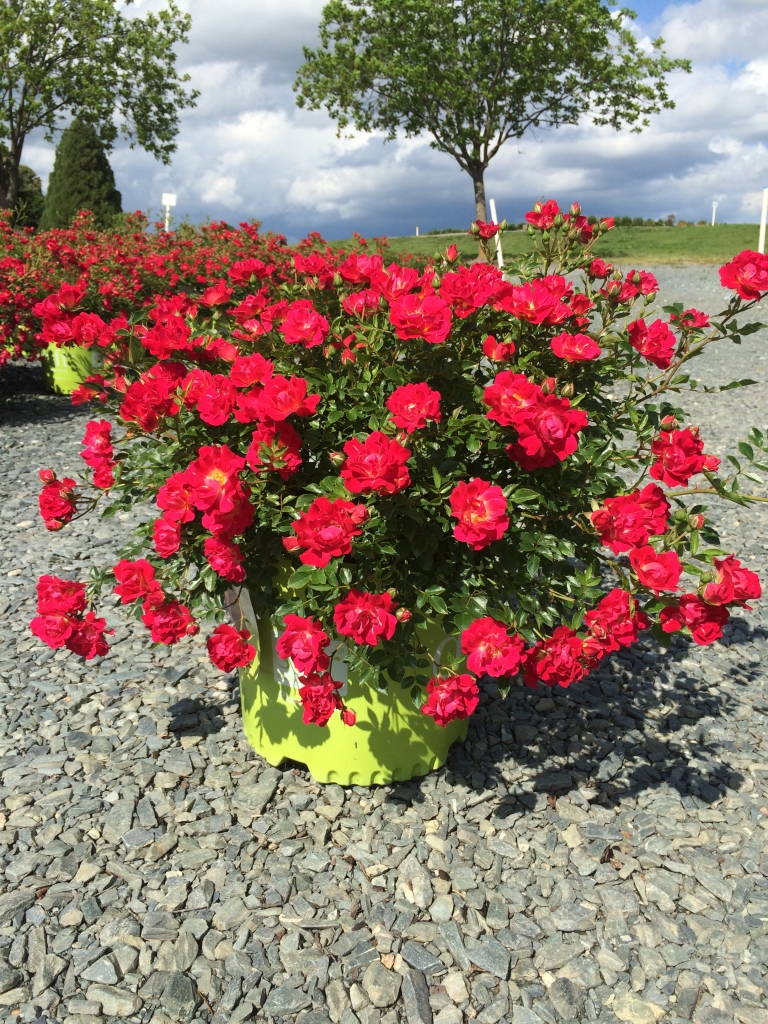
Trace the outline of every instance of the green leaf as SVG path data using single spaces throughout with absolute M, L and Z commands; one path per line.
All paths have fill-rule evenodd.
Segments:
M 754 449 L 747 443 L 743 441 L 740 441 L 737 446 L 740 453 L 746 458 L 751 461 L 753 461 L 755 457 Z
M 541 495 L 536 491 L 529 488 L 519 487 L 509 496 L 510 501 L 520 504 L 540 499 Z

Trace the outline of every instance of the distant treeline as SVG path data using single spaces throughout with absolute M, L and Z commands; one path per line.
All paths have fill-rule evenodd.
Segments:
M 628 228 L 635 227 L 678 227 L 690 226 L 696 223 L 701 226 L 710 223 L 702 219 L 697 222 L 681 220 L 678 221 L 674 214 L 670 214 L 665 218 L 653 219 L 649 218 L 625 216 L 617 216 L 613 218 L 616 227 Z M 463 234 L 469 231 L 465 228 L 445 228 L 429 230 L 423 234 L 429 235 Z M 508 223 L 507 230 L 521 230 L 527 227 L 527 223 Z M 599 218 L 590 214 L 587 218 L 588 224 L 595 224 Z

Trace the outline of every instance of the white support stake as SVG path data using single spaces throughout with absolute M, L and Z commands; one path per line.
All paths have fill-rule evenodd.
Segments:
M 170 208 L 176 205 L 177 198 L 176 194 L 164 193 L 162 196 L 162 205 L 165 206 L 165 232 L 169 231 L 170 217 Z
M 716 217 L 717 201 L 713 201 L 712 206 L 712 217 L 711 226 L 715 226 Z
M 496 234 L 497 254 L 497 260 L 499 269 L 503 268 L 503 258 L 500 235 Z M 495 201 L 492 197 L 489 201 L 491 217 L 491 224 L 499 224 L 496 208 Z
M 768 186 L 763 191 L 759 237 L 758 248 L 758 253 L 765 254 L 766 223 L 768 218 Z

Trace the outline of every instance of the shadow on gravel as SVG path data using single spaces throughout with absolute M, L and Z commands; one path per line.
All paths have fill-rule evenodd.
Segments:
M 721 645 L 737 649 L 753 644 L 750 658 L 732 659 L 717 651 L 716 678 L 706 661 L 695 668 L 688 659 L 698 647 L 679 637 L 667 652 L 648 642 L 633 649 L 632 655 L 614 656 L 600 673 L 566 690 L 529 690 L 514 686 L 505 697 L 494 684 L 484 686 L 485 697 L 472 721 L 466 743 L 453 749 L 446 766 L 456 784 L 469 789 L 467 820 L 489 818 L 498 829 L 525 812 L 568 793 L 578 800 L 591 790 L 590 798 L 608 807 L 665 783 L 697 806 L 710 806 L 723 796 L 727 787 L 738 789 L 744 777 L 731 767 L 731 754 L 749 755 L 754 741 L 747 731 L 734 733 L 732 723 L 747 718 L 752 710 L 768 713 L 768 698 L 762 698 L 756 684 L 764 679 L 759 656 L 763 647 L 768 653 L 768 629 L 733 618 Z M 428 779 L 393 786 L 393 797 L 409 804 L 430 801 Z M 652 670 L 642 677 L 639 663 Z
M 42 367 L 38 364 L 19 365 L 14 363 L 0 367 L 0 424 L 19 424 L 47 422 L 55 422 L 70 419 L 74 413 L 69 397 L 50 394 L 44 390 Z

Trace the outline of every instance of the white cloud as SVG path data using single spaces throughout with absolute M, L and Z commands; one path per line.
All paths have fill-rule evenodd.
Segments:
M 377 136 L 336 137 L 335 126 L 323 112 L 297 111 L 290 83 L 302 58 L 301 44 L 314 45 L 323 0 L 293 0 L 288 4 L 247 0 L 186 0 L 194 20 L 189 47 L 182 48 L 179 59 L 202 94 L 195 109 L 183 113 L 178 152 L 167 169 L 142 152 L 120 145 L 111 158 L 126 209 L 158 207 L 162 190 L 179 194 L 177 213 L 200 221 L 205 215 L 235 221 L 255 217 L 293 238 L 317 228 L 330 237 L 343 237 L 355 229 L 368 233 L 412 233 L 416 222 L 423 228 L 468 224 L 474 213 L 471 182 L 450 157 L 434 151 L 425 137 L 386 143 Z M 637 26 L 645 42 L 661 31 L 672 55 L 692 58 L 694 73 L 673 75 L 669 86 L 677 107 L 654 118 L 651 127 L 639 135 L 584 124 L 509 142 L 492 164 L 487 175 L 487 194 L 495 197 L 500 213 L 518 221 L 536 198 L 553 195 L 565 204 L 577 198 L 594 213 L 661 216 L 671 212 L 690 220 L 708 216 L 714 198 L 724 220 L 755 219 L 763 185 L 768 182 L 768 103 L 768 62 L 763 53 L 768 32 L 768 4 L 763 0 L 699 0 L 654 8 L 654 24 L 642 22 Z M 23 160 L 45 175 L 52 165 L 52 150 L 37 138 L 26 147 Z M 142 0 L 139 10 L 162 5 L 162 0 Z

